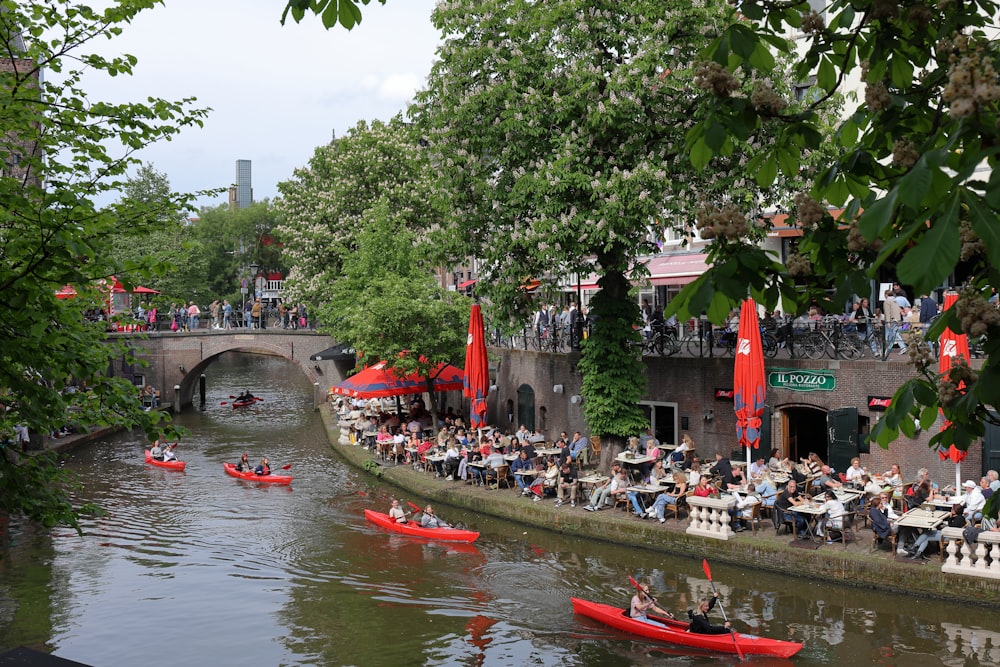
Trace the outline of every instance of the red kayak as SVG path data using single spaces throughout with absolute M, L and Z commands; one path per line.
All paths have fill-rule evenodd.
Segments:
M 148 464 L 173 470 L 184 471 L 187 462 L 177 460 L 169 461 L 165 461 L 153 459 L 150 454 L 150 450 L 144 450 L 145 456 L 145 462 Z
M 291 483 L 293 477 L 288 475 L 277 475 L 273 474 L 265 475 L 258 475 L 251 471 L 247 472 L 237 471 L 235 465 L 224 461 L 223 465 L 225 472 L 231 476 L 241 479 L 252 481 L 272 484 L 287 485 Z
M 365 518 L 378 525 L 391 531 L 407 535 L 426 538 L 441 541 L 445 541 L 469 543 L 473 542 L 479 537 L 479 532 L 450 528 L 425 528 L 414 522 L 398 523 L 386 514 L 365 509 Z
M 255 404 L 259 400 L 255 398 L 250 400 L 242 401 L 235 401 L 231 404 L 233 409 L 248 407 Z
M 688 623 L 655 616 L 648 617 L 658 622 L 655 625 L 630 618 L 628 610 L 622 608 L 589 601 L 577 598 L 571 598 L 574 612 L 600 622 L 627 633 L 666 643 L 700 649 L 731 654 L 737 653 L 735 644 L 738 643 L 743 655 L 762 655 L 790 658 L 802 649 L 802 643 L 765 638 L 741 633 L 732 633 L 711 635 L 688 632 Z

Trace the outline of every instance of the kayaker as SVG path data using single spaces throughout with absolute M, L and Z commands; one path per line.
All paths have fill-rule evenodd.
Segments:
M 253 471 L 253 467 L 248 458 L 248 453 L 244 452 L 241 457 L 240 461 L 236 464 L 235 469 L 239 472 L 249 472 Z
M 712 625 L 708 618 L 708 614 L 715 605 L 719 597 L 718 591 L 712 598 L 704 598 L 699 601 L 698 607 L 698 611 L 690 610 L 688 612 L 691 621 L 689 625 L 689 631 L 693 633 L 708 634 L 725 634 L 731 632 L 731 624 L 727 620 L 724 625 Z
M 174 451 L 178 443 L 172 443 L 167 446 L 163 451 L 162 461 L 166 462 L 175 461 L 178 459 L 177 458 Z
M 241 403 L 250 402 L 255 400 L 255 396 L 248 390 L 246 390 L 240 395 L 236 397 L 236 402 Z
M 432 505 L 428 504 L 423 511 L 420 522 L 422 527 L 429 528 L 450 528 L 451 526 L 435 515 Z
M 639 584 L 635 595 L 632 596 L 630 607 L 630 617 L 635 620 L 639 620 L 650 624 L 659 625 L 658 621 L 648 618 L 647 613 L 651 610 L 656 613 L 669 618 L 673 619 L 674 615 L 670 612 L 664 610 L 657 606 L 656 600 L 649 595 L 649 584 L 646 582 Z
M 408 512 L 405 511 L 400 507 L 398 499 L 393 499 L 391 502 L 391 507 L 387 515 L 397 523 L 402 524 L 407 523 L 407 516 Z
M 259 465 L 255 468 L 254 473 L 261 476 L 270 475 L 271 471 L 267 457 L 262 457 Z
M 164 455 L 163 449 L 159 440 L 157 439 L 152 445 L 150 452 L 150 457 L 155 460 L 159 461 L 163 461 Z

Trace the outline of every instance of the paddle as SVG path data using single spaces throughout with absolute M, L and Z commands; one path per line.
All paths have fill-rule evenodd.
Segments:
M 415 504 L 409 501 L 406 501 L 409 506 L 417 513 L 422 512 L 422 508 Z
M 710 568 L 707 559 L 703 559 L 703 570 L 705 573 L 712 586 L 713 592 L 716 596 L 719 596 L 712 578 Z M 741 661 L 745 660 L 745 657 L 736 637 L 735 632 L 731 627 L 730 629 L 731 637 L 732 637 L 736 651 Z M 727 616 L 720 599 L 718 601 L 719 608 L 722 612 L 725 621 L 728 622 Z
M 292 464 L 287 464 L 281 467 L 282 470 L 290 470 L 290 469 L 292 466 Z
M 650 598 L 654 603 L 654 604 L 658 604 L 658 600 L 643 589 L 639 583 L 631 576 L 628 577 L 630 583 L 634 586 L 637 591 L 644 594 Z M 674 619 L 674 616 L 671 612 L 667 611 L 667 615 L 672 619 Z

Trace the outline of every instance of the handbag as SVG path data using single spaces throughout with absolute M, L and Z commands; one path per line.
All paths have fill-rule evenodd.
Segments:
M 171 328 L 172 331 L 177 331 L 178 329 L 178 324 L 176 319 L 172 321 Z
M 299 321 L 299 325 L 302 329 L 306 327 L 306 318 L 304 317 L 300 317 Z

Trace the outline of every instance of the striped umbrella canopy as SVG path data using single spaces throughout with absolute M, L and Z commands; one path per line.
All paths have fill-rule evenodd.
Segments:
M 362 399 L 381 398 L 423 393 L 429 391 L 439 392 L 459 390 L 463 389 L 463 371 L 453 365 L 442 363 L 437 365 L 430 374 L 429 378 L 415 373 L 401 376 L 384 361 L 380 362 L 366 368 L 333 387 L 331 391 L 336 394 Z

